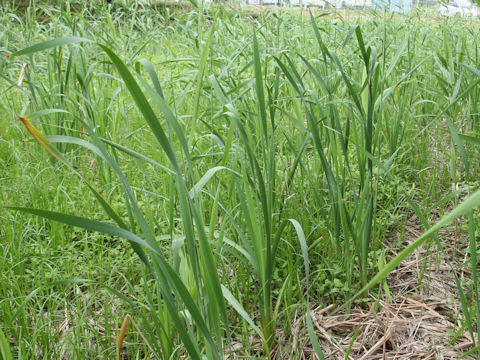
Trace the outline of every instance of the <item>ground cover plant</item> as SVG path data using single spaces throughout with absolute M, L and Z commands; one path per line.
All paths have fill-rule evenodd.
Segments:
M 458 347 L 456 355 L 478 359 L 480 317 L 478 283 L 478 173 L 480 68 L 477 20 L 426 18 L 422 8 L 409 15 L 357 12 L 323 12 L 283 8 L 264 10 L 192 3 L 187 7 L 153 6 L 145 2 L 79 5 L 68 0 L 59 5 L 33 3 L 27 8 L 4 2 L 0 8 L 0 104 L 2 112 L 0 132 L 1 225 L 0 352 L 3 358 L 282 358 L 334 358 L 325 346 L 334 346 L 340 358 L 361 358 L 373 353 L 355 347 L 361 324 L 350 335 L 345 347 L 330 334 L 319 331 L 318 316 L 325 309 L 345 317 L 358 309 L 373 316 L 414 290 L 392 291 L 387 276 L 420 248 L 424 250 L 414 288 L 430 283 L 431 264 L 441 262 L 452 276 L 459 312 L 443 315 L 452 325 L 446 334 L 452 348 L 461 336 L 469 338 L 468 346 Z M 414 216 L 421 231 L 411 237 L 411 220 Z

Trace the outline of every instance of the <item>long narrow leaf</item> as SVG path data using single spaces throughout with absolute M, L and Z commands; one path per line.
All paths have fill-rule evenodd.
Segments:
M 9 57 L 14 57 L 31 54 L 41 51 L 56 47 L 75 43 L 84 42 L 90 42 L 91 40 L 81 37 L 63 37 L 65 38 L 60 38 L 46 41 L 39 43 L 10 54 Z
M 387 264 L 386 264 L 384 268 L 371 279 L 368 284 L 357 293 L 350 301 L 354 300 L 356 298 L 361 294 L 374 286 L 387 277 L 390 272 L 394 269 L 408 256 L 425 241 L 432 236 L 440 229 L 455 219 L 467 213 L 471 210 L 480 206 L 480 190 L 478 190 L 466 199 L 464 201 L 448 214 L 442 217 L 435 225 L 430 228 L 414 242 L 403 250 Z

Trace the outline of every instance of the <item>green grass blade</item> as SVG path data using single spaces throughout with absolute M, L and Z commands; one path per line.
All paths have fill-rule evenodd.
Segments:
M 127 230 L 108 223 L 99 221 L 58 212 L 49 211 L 40 209 L 19 207 L 5 207 L 8 209 L 15 210 L 31 214 L 62 223 L 91 231 L 96 231 L 101 233 L 120 237 L 149 249 L 149 250 L 158 255 L 161 255 L 145 241 L 136 235 Z
M 480 70 L 477 69 L 467 64 L 462 63 L 459 65 L 461 65 L 465 68 L 470 72 L 480 78 Z
M 370 289 L 388 276 L 389 273 L 394 269 L 408 256 L 426 240 L 432 236 L 437 231 L 455 219 L 467 213 L 471 210 L 480 206 L 480 190 L 478 190 L 466 199 L 464 201 L 448 214 L 442 217 L 435 225 L 430 228 L 414 242 L 403 250 L 394 258 L 390 262 L 386 264 L 382 271 L 381 271 L 374 276 L 365 287 L 360 290 L 350 301 L 354 300 L 356 298 L 362 293 Z
M 200 98 L 201 96 L 203 84 L 203 80 L 211 47 L 212 37 L 215 30 L 215 22 L 213 22 L 201 55 L 197 77 L 195 95 L 193 102 L 193 112 L 190 125 L 188 129 L 191 133 L 193 137 L 196 132 L 196 126 L 198 118 Z
M 265 138 L 265 145 L 268 141 L 267 134 L 267 115 L 266 108 L 264 91 L 262 73 L 261 65 L 260 52 L 256 35 L 254 35 L 253 40 L 253 49 L 254 63 L 255 81 L 256 89 L 258 104 L 258 109 L 260 113 L 260 118 L 262 129 L 263 135 Z
M 25 307 L 27 304 L 34 296 L 40 289 L 41 288 L 37 288 L 29 293 L 18 307 L 10 321 L 13 322 L 14 322 Z
M 222 287 L 222 293 L 225 298 L 227 301 L 237 312 L 252 328 L 263 341 L 265 341 L 264 335 L 261 330 L 257 327 L 251 318 L 248 314 L 243 307 L 233 295 L 223 284 Z
M 404 38 L 402 42 L 398 47 L 394 57 L 387 70 L 386 71 L 385 75 L 385 79 L 389 79 L 392 72 L 402 56 L 403 55 L 405 54 L 405 50 L 408 44 L 410 33 L 407 33 Z
M 308 248 L 306 243 L 306 239 L 302 228 L 300 224 L 297 220 L 293 219 L 288 219 L 293 225 L 297 234 L 297 237 L 300 243 L 304 265 L 305 269 L 307 289 L 306 300 L 307 298 L 307 313 L 306 311 L 308 334 L 311 342 L 316 354 L 321 360 L 325 360 L 323 352 L 316 336 L 312 321 L 310 312 L 309 297 L 308 291 L 309 291 L 310 268 L 309 265 Z
M 179 122 L 177 120 L 171 109 L 168 106 L 164 99 L 153 89 L 144 81 L 143 82 L 140 78 L 140 82 L 152 99 L 157 106 L 162 112 L 167 120 L 167 124 L 171 127 L 177 136 L 179 140 L 186 158 L 187 166 L 191 167 L 191 159 L 190 152 L 187 140 Z M 191 171 L 190 167 L 189 169 L 190 173 Z
M 467 176 L 468 179 L 470 174 L 470 169 L 468 157 L 466 152 L 464 146 L 462 139 L 459 135 L 450 118 L 447 115 L 446 119 L 448 127 L 450 131 L 451 136 L 455 143 L 461 156 L 465 167 L 465 171 Z
M 102 195 L 88 182 L 84 178 L 66 158 L 49 142 L 47 138 L 36 129 L 26 118 L 20 117 L 20 119 L 25 126 L 27 130 L 43 148 L 49 152 L 54 158 L 64 164 L 68 168 L 85 183 L 92 192 L 101 205 L 109 216 L 121 227 L 126 229 L 128 227 L 126 225 L 118 214 Z
M 49 135 L 51 136 L 46 136 L 46 139 L 52 143 L 66 143 L 80 146 L 85 148 L 91 151 L 101 158 L 106 161 L 106 159 L 100 149 L 91 143 L 83 139 L 75 137 L 62 135 Z
M 66 143 L 81 146 L 93 152 L 100 157 L 106 161 L 106 159 L 104 155 L 100 149 L 91 143 L 85 140 L 76 137 L 61 135 L 52 135 L 44 137 L 52 143 Z M 106 139 L 100 138 L 100 140 L 116 149 L 117 149 L 135 158 L 160 168 L 166 171 L 171 174 L 175 173 L 171 169 L 135 151 L 114 142 Z
M 224 166 L 217 166 L 208 170 L 202 177 L 192 188 L 189 193 L 189 195 L 192 199 L 196 197 L 202 190 L 203 188 L 208 182 L 218 171 L 222 170 L 226 170 L 239 177 L 241 177 L 241 175 L 235 171 L 231 169 Z
M 39 43 L 10 54 L 9 57 L 14 57 L 31 54 L 41 51 L 56 47 L 75 43 L 84 42 L 90 42 L 91 40 L 81 37 L 63 37 L 65 38 L 60 38 L 46 41 Z
M 149 103 L 132 75 L 126 66 L 114 52 L 104 45 L 98 44 L 110 58 L 120 74 L 139 109 L 143 115 L 158 141 L 164 150 L 167 156 L 179 174 L 180 172 L 180 168 L 175 153 L 172 148 L 159 121 Z
M 9 342 L 7 338 L 4 334 L 1 328 L 0 329 L 0 351 L 1 359 L 4 360 L 13 360 L 13 355 L 12 355 Z
M 164 95 L 161 87 L 160 82 L 152 64 L 149 60 L 145 59 L 142 59 L 138 60 L 137 64 L 141 64 L 147 71 L 153 84 L 155 89 L 159 96 L 163 97 L 164 99 Z M 137 72 L 139 72 L 139 68 L 137 66 Z
M 473 136 L 469 135 L 461 134 L 457 133 L 458 137 L 462 140 L 476 145 L 480 145 L 480 137 Z
M 82 228 L 91 231 L 96 231 L 101 233 L 119 237 L 127 240 L 132 244 L 137 244 L 148 249 L 154 254 L 158 255 L 162 262 L 162 266 L 179 292 L 185 304 L 195 321 L 206 337 L 213 349 L 216 349 L 213 341 L 209 336 L 208 328 L 204 322 L 202 317 L 188 291 L 177 274 L 165 261 L 162 254 L 152 247 L 145 241 L 136 235 L 126 230 L 108 223 L 98 221 L 62 213 L 30 208 L 14 207 L 7 207 L 8 209 L 15 210 L 43 217 L 51 220 L 60 222 L 68 225 Z M 164 300 L 169 302 L 170 311 L 176 323 L 175 325 L 180 334 L 182 340 L 189 351 L 190 356 L 196 359 L 200 359 L 197 347 L 184 329 L 184 325 L 176 315 L 177 311 L 172 299 L 168 300 L 172 295 L 166 296 L 167 292 L 164 291 Z M 140 254 L 136 253 L 141 258 Z
M 31 119 L 39 118 L 40 117 L 49 115 L 57 113 L 68 113 L 68 111 L 61 109 L 46 109 L 25 115 L 25 118 L 30 120 Z

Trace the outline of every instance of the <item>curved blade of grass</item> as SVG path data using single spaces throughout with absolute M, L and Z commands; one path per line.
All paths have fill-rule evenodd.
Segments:
M 459 358 L 459 359 L 463 359 L 470 355 L 475 353 L 479 351 L 480 351 L 480 345 L 478 345 L 474 347 L 468 351 L 462 354 Z
M 365 45 L 363 38 L 363 36 L 361 30 L 359 26 L 355 26 L 355 34 L 357 38 L 364 62 L 365 63 L 367 68 L 368 68 L 369 60 L 369 56 L 366 50 Z
M 222 289 L 222 293 L 225 298 L 230 304 L 237 312 L 252 328 L 262 340 L 263 341 L 265 341 L 264 335 L 260 329 L 255 324 L 243 307 L 228 289 L 223 285 L 221 285 Z
M 107 139 L 101 138 L 100 139 L 100 140 L 108 144 L 114 148 L 115 148 L 140 160 L 142 160 L 150 164 L 160 168 L 166 171 L 171 174 L 174 174 L 174 171 L 164 165 L 163 165 L 144 155 L 124 146 L 116 143 Z
M 85 148 L 91 151 L 106 161 L 106 159 L 100 149 L 91 143 L 83 139 L 75 137 L 62 135 L 52 135 L 50 136 L 45 136 L 46 139 L 52 143 L 66 143 L 80 146 Z
M 10 321 L 13 322 L 14 322 L 23 309 L 31 298 L 40 290 L 40 288 L 36 288 L 28 295 L 25 298 L 22 302 L 18 307 L 15 313 Z
M 265 99 L 264 93 L 262 73 L 261 69 L 260 54 L 257 38 L 254 33 L 253 42 L 254 68 L 255 76 L 255 83 L 256 87 L 257 99 L 259 103 L 258 107 L 260 114 L 260 118 L 264 137 L 266 143 L 268 141 L 267 136 L 267 117 Z
M 309 297 L 308 290 L 309 292 L 309 281 L 310 271 L 309 266 L 308 247 L 306 243 L 306 239 L 302 228 L 300 224 L 297 220 L 293 219 L 288 219 L 293 225 L 297 234 L 297 237 L 300 243 L 305 270 L 306 277 L 306 288 L 307 314 L 306 312 L 308 333 L 311 342 L 316 354 L 320 360 L 325 360 L 323 352 L 316 336 L 312 321 L 310 312 Z
M 233 241 L 227 238 L 223 238 L 223 243 L 230 246 L 231 248 L 235 250 L 246 258 L 249 263 L 253 266 L 254 266 L 254 261 L 250 253 L 246 250 L 240 245 Z
M 193 112 L 189 128 L 187 130 L 192 132 L 190 133 L 194 136 L 196 132 L 196 125 L 198 121 L 199 103 L 203 85 L 203 80 L 208 59 L 212 40 L 212 36 L 215 30 L 215 25 L 216 20 L 214 20 L 212 24 L 205 44 L 201 55 L 198 72 L 197 74 L 195 95 L 193 102 Z
M 15 57 L 23 55 L 26 55 L 45 50 L 56 47 L 75 43 L 84 42 L 90 42 L 91 40 L 81 37 L 63 37 L 65 38 L 60 38 L 46 41 L 36 44 L 13 53 L 8 56 L 11 57 Z
M 462 139 L 453 124 L 449 116 L 446 116 L 445 118 L 453 140 L 454 140 L 455 144 L 456 145 L 464 163 L 466 175 L 468 180 L 469 176 L 469 162 L 468 157 L 466 153 Z
M 202 177 L 192 188 L 189 193 L 189 195 L 192 199 L 196 197 L 201 191 L 203 188 L 208 182 L 218 171 L 223 170 L 227 170 L 232 173 L 239 177 L 241 177 L 241 175 L 237 172 L 231 169 L 224 166 L 217 166 L 208 170 Z
M 466 199 L 464 201 L 448 214 L 444 216 L 434 225 L 430 228 L 414 242 L 403 250 L 394 258 L 378 273 L 352 298 L 348 301 L 350 302 L 357 298 L 361 294 L 374 286 L 387 277 L 390 272 L 394 269 L 408 256 L 426 240 L 435 234 L 440 229 L 455 219 L 467 213 L 471 210 L 480 206 L 480 190 L 478 190 Z
M 4 334 L 1 328 L 0 329 L 0 351 L 1 359 L 6 360 L 13 360 L 13 357 L 11 352 L 10 345 L 8 340 Z
M 191 158 L 187 140 L 183 131 L 180 125 L 172 111 L 168 106 L 164 99 L 144 80 L 140 78 L 140 82 L 152 99 L 157 106 L 162 112 L 167 120 L 167 124 L 171 127 L 177 136 L 179 140 L 186 158 L 186 162 L 189 167 L 189 171 L 191 174 Z
M 190 203 L 186 186 L 177 157 L 159 121 L 145 96 L 141 90 L 135 79 L 126 66 L 114 52 L 104 45 L 98 45 L 105 51 L 112 61 L 120 74 L 139 109 L 165 152 L 175 170 L 177 177 L 177 186 L 179 194 L 180 209 L 189 253 L 197 286 L 200 286 L 199 263 L 194 233 L 193 221 L 195 222 L 199 238 L 200 250 L 203 256 L 201 262 L 205 269 L 207 276 L 205 283 L 212 301 L 216 302 L 220 311 L 224 323 L 228 325 L 228 317 L 225 304 L 222 297 L 217 295 L 221 293 L 220 282 L 210 246 L 204 230 L 203 223 L 198 207 Z M 208 332 L 204 334 L 216 357 L 219 357 L 218 352 Z M 164 106 L 166 116 L 170 111 L 164 102 L 164 100 L 155 92 L 153 93 L 157 95 L 155 100 Z M 187 148 L 186 151 L 187 161 L 190 168 L 192 166 Z M 178 132 L 179 137 L 184 136 L 180 128 Z M 214 322 L 214 326 L 219 326 L 218 322 Z M 176 121 L 172 113 L 172 120 Z M 201 331 L 205 330 L 200 327 Z
M 402 42 L 398 47 L 396 51 L 395 55 L 393 59 L 385 73 L 385 79 L 390 79 L 390 75 L 393 70 L 404 53 L 406 47 L 407 47 L 410 34 L 410 32 L 407 32 Z
M 476 145 L 480 145 L 480 138 L 478 137 L 473 136 L 469 135 L 461 134 L 457 133 L 457 134 L 460 138 L 462 140 Z
M 473 74 L 480 78 L 480 70 L 473 67 L 467 64 L 461 63 L 459 64 L 469 71 Z
M 45 218 L 72 226 L 78 227 L 86 230 L 99 232 L 105 234 L 121 237 L 131 242 L 138 244 L 147 248 L 155 254 L 160 255 L 157 251 L 141 238 L 127 230 L 108 223 L 68 214 L 33 208 L 17 207 L 5 207 L 8 209 L 19 211 L 27 213 Z
M 153 84 L 156 91 L 163 99 L 164 97 L 163 92 L 161 87 L 160 82 L 152 64 L 149 60 L 145 59 L 141 59 L 137 61 L 136 65 L 141 64 L 147 71 Z M 140 67 L 136 66 L 137 73 L 139 72 L 139 68 Z
M 99 45 L 108 55 L 123 79 L 138 108 L 141 112 L 170 161 L 175 168 L 177 173 L 181 173 L 178 161 L 174 151 L 170 144 L 166 135 L 161 125 L 146 98 L 132 75 L 126 66 L 116 54 L 106 46 L 99 44 Z
M 24 124 L 29 133 L 35 138 L 37 142 L 55 158 L 66 166 L 72 171 L 87 185 L 109 216 L 121 227 L 126 229 L 128 227 L 126 225 L 115 210 L 112 207 L 96 189 L 88 182 L 84 178 L 66 158 L 49 142 L 47 138 L 36 129 L 27 119 L 23 117 L 19 117 L 20 121 Z M 146 258 L 143 254 L 143 258 L 146 259 Z
M 91 143 L 85 140 L 80 138 L 62 135 L 50 135 L 44 137 L 52 143 L 67 143 L 76 145 L 81 146 L 93 152 L 97 155 L 106 160 L 105 156 L 103 154 L 100 149 Z M 109 140 L 100 137 L 100 140 L 125 153 L 133 157 L 146 162 L 157 167 L 161 168 L 166 171 L 170 173 L 174 173 L 171 169 L 137 152 L 126 147 Z
M 25 115 L 25 118 L 30 120 L 31 119 L 32 119 L 44 116 L 56 113 L 68 113 L 68 111 L 61 109 L 45 109 L 36 112 Z
M 162 263 L 162 267 L 168 274 L 173 284 L 174 284 L 186 306 L 199 328 L 206 334 L 206 338 L 210 343 L 213 349 L 215 349 L 213 341 L 208 335 L 208 330 L 198 309 L 185 286 L 175 271 L 168 264 L 161 253 L 158 252 L 145 241 L 136 235 L 126 230 L 108 223 L 103 222 L 66 214 L 38 209 L 18 207 L 7 207 L 8 209 L 15 210 L 43 217 L 51 220 L 60 222 L 68 225 L 82 228 L 91 231 L 96 231 L 101 233 L 120 237 L 132 243 L 143 246 L 156 254 Z M 200 359 L 198 348 L 194 344 L 177 314 L 177 310 L 171 298 L 171 294 L 163 291 L 164 300 L 167 304 L 180 337 L 192 358 Z

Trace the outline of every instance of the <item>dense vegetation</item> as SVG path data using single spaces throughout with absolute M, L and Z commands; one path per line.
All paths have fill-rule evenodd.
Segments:
M 472 279 L 457 277 L 464 325 L 474 338 L 480 322 L 477 268 L 477 215 L 472 209 L 479 204 L 478 171 L 480 69 L 478 23 L 424 18 L 425 14 L 400 15 L 355 13 L 321 14 L 287 10 L 247 13 L 240 9 L 199 8 L 186 12 L 168 8 L 94 6 L 86 10 L 70 8 L 67 1 L 64 8 L 40 6 L 15 11 L 8 3 L 0 6 L 0 177 L 1 181 L 0 248 L 0 349 L 11 347 L 14 358 L 115 358 L 119 329 L 128 312 L 139 328 L 129 327 L 123 344 L 126 358 L 167 358 L 218 358 L 231 352 L 256 357 L 298 357 L 304 346 L 311 346 L 321 356 L 307 308 L 331 304 L 347 311 L 389 294 L 384 280 L 390 270 L 428 238 L 438 246 L 453 239 L 430 236 L 457 217 L 458 242 L 467 243 L 460 267 L 471 271 Z M 310 339 L 299 339 L 298 355 L 281 345 L 293 341 L 291 322 L 306 314 Z M 427 234 L 418 240 L 404 238 L 409 215 L 416 214 Z

